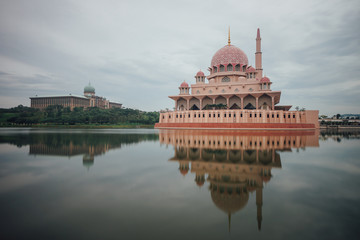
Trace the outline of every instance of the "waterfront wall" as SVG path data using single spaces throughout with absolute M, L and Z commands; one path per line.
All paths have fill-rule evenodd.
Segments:
M 185 128 L 265 128 L 277 128 L 281 129 L 294 128 L 319 128 L 318 117 L 318 111 L 314 110 L 302 111 L 295 111 L 247 110 L 200 110 L 198 111 L 180 111 L 160 113 L 159 123 L 154 127 L 163 128 L 161 127 L 178 128 L 182 127 Z

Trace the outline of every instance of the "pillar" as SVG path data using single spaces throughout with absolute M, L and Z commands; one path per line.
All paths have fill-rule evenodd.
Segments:
M 256 97 L 256 109 L 258 110 L 259 109 L 258 104 L 258 99 L 260 98 Z
M 274 110 L 274 97 L 272 95 L 272 110 Z

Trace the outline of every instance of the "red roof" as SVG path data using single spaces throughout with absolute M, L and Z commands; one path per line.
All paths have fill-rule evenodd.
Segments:
M 233 64 L 238 64 L 247 65 L 248 63 L 248 59 L 246 55 L 242 50 L 237 47 L 233 45 L 227 45 L 222 48 L 216 52 L 212 59 L 211 63 L 211 67 L 213 66 L 217 66 L 221 64 L 225 66 L 230 63 Z
M 196 76 L 205 76 L 203 72 L 201 70 L 197 72 Z
M 246 71 L 247 72 L 256 72 L 256 70 L 251 66 L 247 68 Z
M 265 76 L 265 78 L 264 76 L 261 80 L 261 82 L 270 82 L 270 79 L 269 78 Z
M 188 172 L 190 170 L 186 169 L 180 169 L 180 172 L 184 177 Z
M 185 81 L 179 86 L 184 88 L 186 87 L 187 89 L 189 86 Z

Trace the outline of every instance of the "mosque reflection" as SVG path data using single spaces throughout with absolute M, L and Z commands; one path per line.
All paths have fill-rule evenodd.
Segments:
M 160 143 L 174 146 L 174 156 L 169 160 L 178 162 L 180 173 L 185 176 L 189 171 L 195 175 L 195 182 L 200 187 L 204 185 L 205 181 L 208 181 L 211 198 L 215 205 L 221 210 L 228 214 L 229 222 L 229 232 L 231 223 L 231 215 L 241 210 L 247 205 L 249 198 L 249 193 L 255 192 L 256 196 L 257 214 L 258 229 L 261 230 L 262 216 L 263 194 L 264 183 L 268 183 L 272 177 L 272 168 L 281 168 L 281 163 L 280 152 L 307 147 L 319 147 L 319 133 L 314 131 L 267 132 L 263 131 L 254 132 L 240 131 L 208 131 L 204 130 L 200 131 L 174 130 L 161 130 L 159 134 Z
M 101 133 L 97 134 L 91 133 L 33 133 L 27 135 L 23 134 L 11 135 L 0 135 L 0 143 L 8 143 L 16 145 L 20 147 L 29 145 L 29 154 L 32 155 L 56 156 L 69 158 L 82 155 L 83 166 L 89 169 L 94 163 L 95 157 L 102 155 L 113 149 L 118 149 L 125 145 L 135 144 L 144 141 L 158 141 L 158 134 L 107 134 Z

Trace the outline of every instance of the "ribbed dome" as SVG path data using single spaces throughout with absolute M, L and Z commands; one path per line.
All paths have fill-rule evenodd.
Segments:
M 212 59 L 211 63 L 211 67 L 216 66 L 221 64 L 225 66 L 226 65 L 230 63 L 235 64 L 241 64 L 246 65 L 248 64 L 248 60 L 247 56 L 242 50 L 237 47 L 233 45 L 227 45 L 222 48 L 216 52 Z
M 197 72 L 196 76 L 205 76 L 203 72 L 201 70 Z
M 94 87 L 90 85 L 90 82 L 89 85 L 85 86 L 84 91 L 85 92 L 95 93 L 95 88 Z
M 184 81 L 180 86 L 180 87 L 187 88 L 190 86 Z
M 264 76 L 261 80 L 262 84 L 264 82 L 270 82 L 270 79 L 269 78 L 265 76 L 265 78 Z

